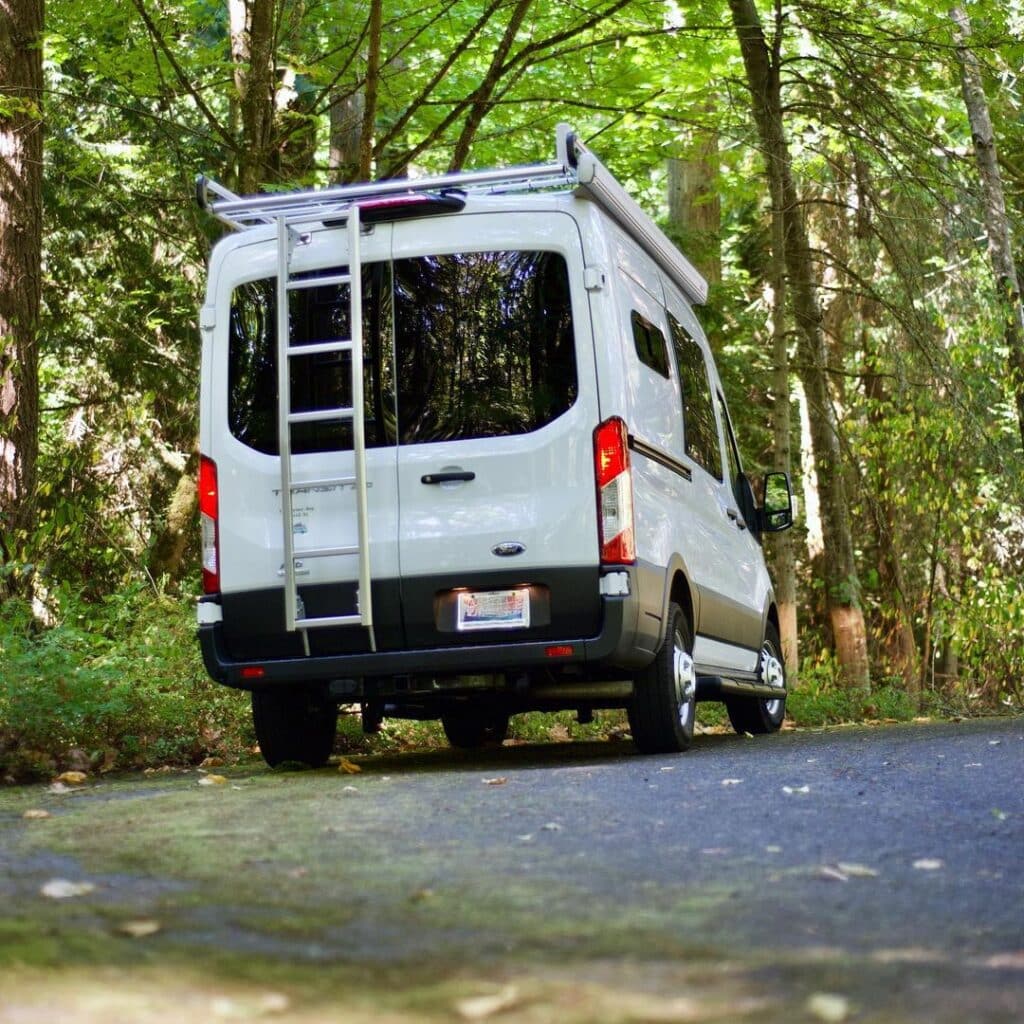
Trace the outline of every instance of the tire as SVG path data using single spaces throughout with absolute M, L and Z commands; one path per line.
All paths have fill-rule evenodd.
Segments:
M 489 713 L 474 711 L 463 711 L 441 715 L 442 727 L 451 746 L 461 749 L 477 749 L 488 744 L 500 744 L 507 736 L 509 725 L 509 716 L 501 713 Z
M 685 751 L 691 744 L 694 730 L 696 706 L 696 677 L 692 657 L 693 641 L 691 625 L 681 608 L 674 601 L 669 607 L 665 636 L 653 663 L 635 677 L 633 698 L 628 709 L 628 716 L 634 743 L 642 754 L 674 753 Z
M 316 768 L 323 766 L 331 755 L 337 727 L 337 706 L 312 690 L 267 689 L 252 691 L 252 711 L 255 730 L 262 755 L 269 766 L 276 767 L 287 762 L 297 762 Z
M 779 731 L 785 716 L 785 698 L 773 700 L 754 698 L 732 697 L 724 701 L 732 725 L 736 732 L 742 734 L 763 735 Z M 782 688 L 786 686 L 785 667 L 781 651 L 781 643 L 778 630 L 773 622 L 768 622 L 758 664 L 758 682 Z

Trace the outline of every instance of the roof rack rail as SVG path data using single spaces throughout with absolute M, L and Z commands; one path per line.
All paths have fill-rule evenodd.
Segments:
M 382 197 L 453 191 L 475 194 L 497 194 L 562 188 L 595 202 L 626 229 L 697 304 L 707 300 L 708 283 L 579 138 L 570 126 L 561 122 L 556 128 L 556 163 L 460 172 L 418 178 L 389 180 L 298 191 L 239 196 L 213 180 L 201 175 L 196 180 L 197 204 L 236 231 L 279 223 L 282 217 L 289 224 L 336 218 L 352 205 Z

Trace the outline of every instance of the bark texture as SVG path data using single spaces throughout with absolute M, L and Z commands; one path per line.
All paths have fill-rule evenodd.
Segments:
M 954 22 L 958 58 L 960 63 L 962 92 L 970 123 L 976 160 L 979 173 L 989 254 L 1004 310 L 1004 336 L 1009 352 L 1010 383 L 1015 400 L 1021 437 L 1024 445 L 1024 313 L 1018 276 L 1013 255 L 1012 235 L 1006 206 L 993 129 L 978 60 L 970 46 L 971 28 L 967 12 L 959 6 L 949 14 Z
M 865 623 L 860 603 L 860 587 L 855 562 L 849 511 L 845 491 L 837 417 L 829 394 L 827 355 L 822 316 L 806 222 L 794 180 L 782 114 L 780 69 L 781 21 L 776 26 L 774 50 L 770 50 L 753 0 L 728 0 L 741 49 L 752 101 L 752 111 L 765 155 L 773 208 L 782 211 L 784 230 L 784 251 L 791 305 L 799 338 L 800 374 L 808 403 L 821 509 L 828 612 L 843 679 L 848 686 L 868 690 L 870 683 Z
M 4 562 L 16 556 L 19 533 L 33 523 L 39 424 L 38 331 L 41 288 L 43 122 L 42 36 L 44 8 L 42 0 L 0 0 L 0 555 Z

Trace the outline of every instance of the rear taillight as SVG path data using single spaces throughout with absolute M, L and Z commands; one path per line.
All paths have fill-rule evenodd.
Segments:
M 207 594 L 220 593 L 219 559 L 218 500 L 217 470 L 215 463 L 205 456 L 201 456 L 199 474 L 199 502 L 202 542 L 202 565 L 203 591 Z
M 628 441 L 628 432 L 625 422 L 616 416 L 600 424 L 594 433 L 594 451 L 599 523 L 599 537 L 602 564 L 626 564 L 635 562 L 636 552 L 633 519 L 633 494 Z

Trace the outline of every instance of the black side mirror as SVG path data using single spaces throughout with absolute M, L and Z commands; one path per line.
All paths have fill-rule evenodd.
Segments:
M 775 471 L 764 475 L 764 503 L 759 512 L 760 530 L 769 533 L 784 531 L 792 526 L 794 517 L 791 484 L 787 473 Z

